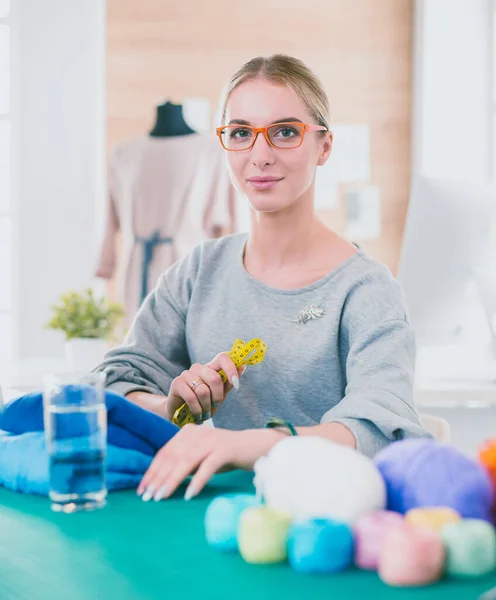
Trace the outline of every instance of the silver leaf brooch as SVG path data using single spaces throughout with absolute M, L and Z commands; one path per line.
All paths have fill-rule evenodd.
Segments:
M 301 324 L 305 324 L 309 321 L 318 319 L 323 317 L 326 313 L 324 309 L 320 306 L 310 305 L 299 311 L 297 320 L 291 320 L 291 322 Z

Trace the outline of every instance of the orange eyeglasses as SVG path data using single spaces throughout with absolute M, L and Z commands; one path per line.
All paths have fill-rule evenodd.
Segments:
M 248 125 L 234 124 L 223 126 L 216 129 L 217 135 L 224 149 L 231 151 L 243 151 L 248 150 L 253 147 L 259 133 L 263 133 L 268 144 L 273 147 L 279 149 L 293 149 L 302 145 L 305 133 L 313 131 L 328 131 L 327 127 L 318 125 L 308 124 L 297 122 L 283 122 L 260 128 L 256 128 Z

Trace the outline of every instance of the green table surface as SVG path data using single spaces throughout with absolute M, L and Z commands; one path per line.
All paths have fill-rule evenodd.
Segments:
M 106 507 L 98 511 L 68 515 L 51 512 L 49 499 L 18 494 L 0 488 L 0 600 L 113 600 L 214 599 L 218 600 L 267 599 L 357 599 L 474 600 L 483 592 L 496 585 L 496 575 L 467 581 L 446 580 L 425 588 L 413 589 L 391 588 L 382 583 L 376 574 L 350 569 L 338 575 L 304 575 L 293 572 L 287 564 L 258 566 L 245 563 L 238 554 L 222 554 L 208 547 L 205 541 L 203 519 L 208 502 L 218 494 L 236 491 L 253 491 L 252 475 L 236 472 L 217 476 L 199 497 L 188 502 L 183 500 L 184 487 L 168 501 L 143 503 L 133 491 L 110 493 Z

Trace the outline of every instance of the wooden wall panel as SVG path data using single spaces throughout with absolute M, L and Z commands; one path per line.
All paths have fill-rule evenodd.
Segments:
M 382 203 L 382 237 L 375 241 L 357 240 L 369 253 L 396 271 L 408 200 L 410 171 L 410 136 L 412 69 L 412 0 L 246 0 L 107 0 L 107 140 L 109 149 L 129 138 L 149 130 L 153 122 L 156 103 L 167 98 L 180 102 L 186 96 L 207 96 L 215 108 L 223 86 L 231 74 L 244 62 L 253 56 L 278 52 L 293 54 L 307 63 L 322 79 L 330 97 L 332 121 L 336 123 L 368 123 L 371 129 L 371 183 L 380 186 Z M 344 231 L 344 208 L 341 200 L 339 209 L 323 215 L 324 220 L 340 232 Z

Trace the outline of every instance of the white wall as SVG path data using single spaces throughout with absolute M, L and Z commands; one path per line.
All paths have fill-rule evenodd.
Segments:
M 455 407 L 449 405 L 445 407 L 439 406 L 427 408 L 427 412 L 432 415 L 441 417 L 447 420 L 450 426 L 450 441 L 457 449 L 474 458 L 478 457 L 478 452 L 483 443 L 487 440 L 494 439 L 494 424 L 496 421 L 496 406 L 480 408 L 472 408 L 468 405 L 464 407 L 461 406 Z
M 449 179 L 483 182 L 488 181 L 491 175 L 492 130 L 491 109 L 492 79 L 492 41 L 491 36 L 493 0 L 415 0 L 414 71 L 413 174 Z
M 18 232 L 16 261 L 17 289 L 17 321 L 15 329 L 17 359 L 40 357 L 47 358 L 62 355 L 62 337 L 43 328 L 50 315 L 50 306 L 59 294 L 70 289 L 80 289 L 91 284 L 97 244 L 101 228 L 104 202 L 104 68 L 105 4 L 103 0 L 22 0 L 19 15 L 20 48 L 19 83 L 19 118 L 16 129 L 18 140 Z

